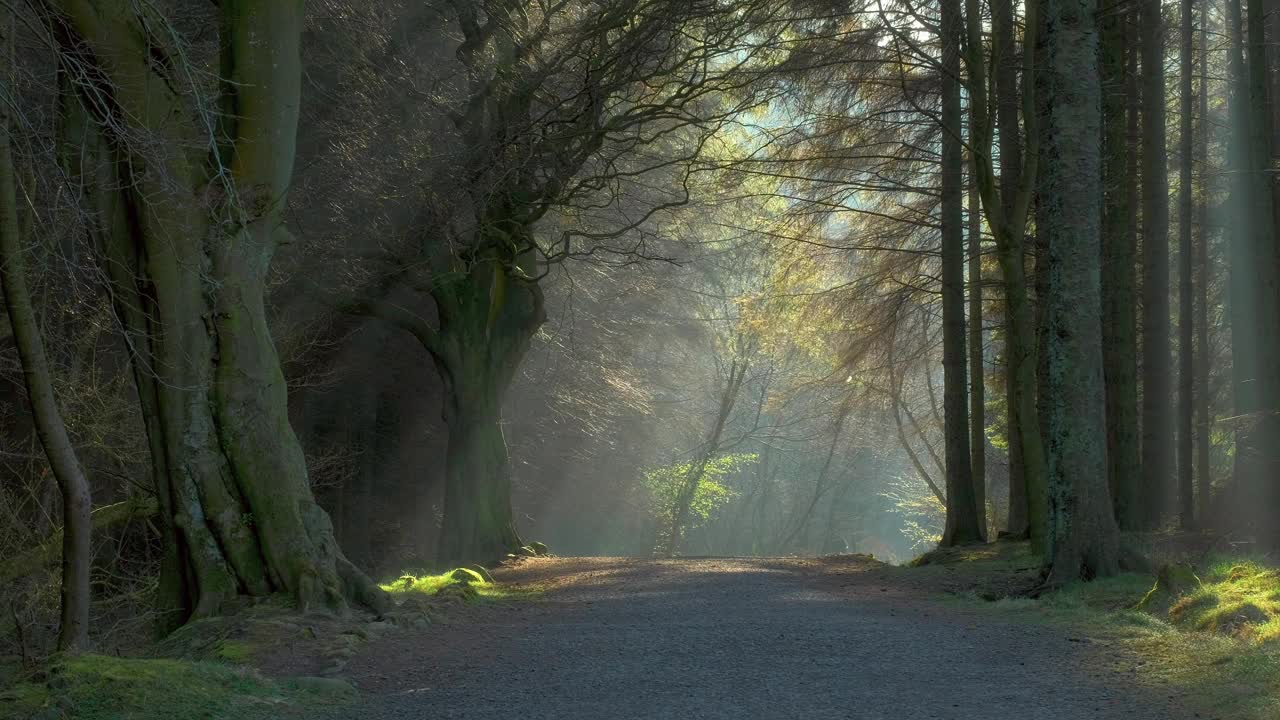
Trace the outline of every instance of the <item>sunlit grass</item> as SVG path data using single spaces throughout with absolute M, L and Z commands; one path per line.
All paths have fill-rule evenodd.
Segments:
M 1190 693 L 1189 702 L 1216 717 L 1244 720 L 1273 720 L 1280 716 L 1280 635 L 1280 570 L 1256 561 L 1238 558 L 1219 558 L 1196 570 L 1199 585 L 1178 597 L 1164 596 L 1160 602 L 1142 605 L 1156 583 L 1151 575 L 1128 573 L 1091 582 L 1072 584 L 1036 598 L 1017 597 L 978 603 L 978 593 L 965 593 L 960 596 L 1009 620 L 1055 624 L 1066 630 L 1127 651 L 1112 661 L 1138 683 L 1156 688 L 1179 687 Z M 979 548 L 957 571 L 976 575 L 1023 561 L 1027 557 L 1016 548 L 990 551 Z
M 1169 621 L 1183 627 L 1233 636 L 1245 641 L 1258 644 L 1272 643 L 1280 638 L 1280 571 L 1251 560 L 1220 559 L 1209 566 L 1201 579 L 1202 584 L 1200 588 L 1176 600 L 1168 612 Z
M 434 596 L 447 589 L 456 589 L 464 598 L 493 601 L 509 599 L 528 595 L 535 591 L 528 588 L 515 588 L 490 581 L 481 575 L 478 571 L 467 568 L 460 568 L 443 573 L 418 575 L 406 573 L 394 580 L 380 585 L 382 589 L 392 596 L 393 600 L 399 604 L 410 598 Z

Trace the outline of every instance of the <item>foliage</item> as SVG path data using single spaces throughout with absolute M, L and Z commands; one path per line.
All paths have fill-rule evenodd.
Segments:
M 651 469 L 645 472 L 643 482 L 650 495 L 654 514 L 663 527 L 671 524 L 681 489 L 688 483 L 695 483 L 696 487 L 689 508 L 689 517 L 691 528 L 711 519 L 715 511 L 734 498 L 735 492 L 721 481 L 729 474 L 758 460 L 758 456 L 753 453 L 738 453 L 718 456 L 707 462 L 697 478 L 689 476 L 696 471 L 693 463 L 681 463 Z
M 908 543 L 911 553 L 920 553 L 935 547 L 941 539 L 943 523 L 945 518 L 945 507 L 920 481 L 912 482 L 905 478 L 899 477 L 891 481 L 882 495 L 890 504 L 889 511 L 901 518 L 901 533 Z

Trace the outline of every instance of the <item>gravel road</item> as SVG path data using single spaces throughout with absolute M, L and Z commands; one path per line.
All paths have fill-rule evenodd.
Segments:
M 980 718 L 1174 720 L 1190 717 L 1173 693 L 1134 687 L 1119 651 L 1072 636 L 1060 627 L 1003 621 L 949 603 L 925 600 L 887 586 L 872 573 L 851 572 L 837 583 L 816 575 L 803 561 L 743 559 L 646 560 L 593 558 L 540 560 L 501 575 L 504 582 L 543 582 L 548 588 L 540 598 L 496 607 L 472 607 L 423 632 L 390 636 L 371 643 L 348 668 L 364 699 L 338 717 L 365 720 L 435 718 L 569 719 L 690 718 L 856 718 L 862 720 L 976 720 Z

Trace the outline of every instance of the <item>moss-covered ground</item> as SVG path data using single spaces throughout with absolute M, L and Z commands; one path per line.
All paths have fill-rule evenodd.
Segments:
M 69 658 L 47 660 L 27 666 L 0 659 L 0 720 L 172 720 L 286 718 L 309 718 L 317 707 L 357 701 L 357 690 L 341 678 L 348 660 L 369 640 L 402 626 L 422 630 L 457 603 L 496 602 L 527 596 L 535 590 L 495 584 L 488 570 L 463 568 L 439 574 L 407 574 L 381 585 L 392 597 L 396 607 L 381 618 L 354 613 L 349 616 L 300 615 L 279 598 L 249 605 L 228 616 L 192 622 L 158 643 L 145 646 L 132 658 L 92 653 Z
M 1025 593 L 1003 593 L 1008 586 L 1034 587 L 1037 576 L 1035 559 L 1025 543 L 1000 543 L 938 554 L 899 572 L 910 575 L 968 579 L 968 588 L 960 582 L 947 590 L 951 596 L 981 611 L 1019 621 L 1057 623 L 1081 637 L 1121 651 L 1112 656 L 1120 671 L 1131 673 L 1138 684 L 1184 690 L 1204 717 L 1238 720 L 1273 720 L 1280 717 L 1280 570 L 1259 560 L 1239 557 L 1212 556 L 1171 572 L 1165 567 L 1159 575 L 1187 578 L 1181 583 L 1158 582 L 1155 575 L 1130 573 L 1086 583 L 1073 584 L 1032 598 Z
M 31 674 L 0 694 L 0 717 L 36 720 L 72 718 L 79 720 L 145 720 L 306 717 L 310 708 L 353 700 L 354 688 L 341 682 L 273 681 L 246 667 L 219 662 L 148 658 L 125 658 L 88 654 L 47 665 L 38 673 Z

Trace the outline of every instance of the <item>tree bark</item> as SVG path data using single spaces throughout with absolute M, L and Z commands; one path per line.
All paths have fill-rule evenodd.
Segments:
M 1097 0 L 1048 0 L 1047 66 L 1049 91 L 1045 190 L 1048 248 L 1048 324 L 1045 351 L 1048 365 L 1047 397 L 1041 400 L 1047 415 L 1050 519 L 1049 585 L 1115 574 L 1119 569 L 1119 539 L 1108 493 L 1105 430 L 1097 420 L 1105 414 L 1101 322 L 1101 229 L 1100 88 L 1095 20 Z
M 982 50 L 982 26 L 978 0 L 966 0 L 966 49 L 965 62 L 973 118 L 971 137 L 973 167 L 987 221 L 995 238 L 1006 298 L 1006 359 L 1009 375 L 1010 433 L 1020 439 L 1020 466 L 1025 482 L 1026 521 L 1033 547 L 1043 553 L 1047 536 L 1047 496 L 1043 447 L 1036 405 L 1035 317 L 1028 298 L 1025 262 L 1024 238 L 1034 190 L 1039 156 L 1035 109 L 1036 36 L 1039 30 L 1038 3 L 1028 3 L 1024 34 L 1021 96 L 1027 148 L 1018 175 L 1011 213 L 1005 211 L 1005 194 L 1000 191 L 990 150 L 995 127 L 988 116 L 987 69 Z M 1018 483 L 1011 477 L 1010 531 L 1015 533 L 1015 510 L 1024 498 L 1018 498 Z M 993 34 L 993 42 L 1013 43 L 1013 38 Z M 1001 127 L 1001 133 L 1017 133 L 1016 125 Z M 1012 168 L 1002 161 L 1000 179 Z
M 945 1 L 940 3 L 941 15 L 942 65 L 941 252 L 942 274 L 945 462 L 947 492 L 946 521 L 941 545 L 946 546 L 982 541 L 971 468 L 965 348 L 963 186 L 963 154 L 961 134 L 960 57 L 961 20 L 959 4 Z
M 1163 521 L 1170 499 L 1170 485 L 1174 477 L 1171 450 L 1173 439 L 1171 399 L 1173 395 L 1171 376 L 1168 216 L 1169 183 L 1165 152 L 1166 132 L 1163 0 L 1145 0 L 1141 6 L 1140 41 L 1142 60 L 1142 126 L 1144 150 L 1142 157 L 1142 272 L 1142 479 L 1143 525 L 1148 529 L 1157 529 Z
M 1137 401 L 1137 348 L 1136 309 L 1137 303 L 1134 238 L 1129 225 L 1130 212 L 1134 199 L 1130 191 L 1132 162 L 1128 140 L 1126 46 L 1127 11 L 1114 7 L 1101 12 L 1100 54 L 1103 124 L 1103 274 L 1102 278 L 1104 374 L 1106 385 L 1106 417 L 1109 485 L 1117 521 L 1122 530 L 1137 530 L 1140 526 L 1140 460 Z
M 1192 82 L 1193 66 L 1193 0 L 1181 0 L 1180 93 L 1180 139 L 1178 217 L 1179 221 L 1179 337 L 1178 350 L 1179 356 L 1177 430 L 1178 517 L 1180 529 L 1191 530 L 1195 524 L 1193 469 L 1193 351 L 1194 311 L 1192 277 L 1193 257 L 1193 191 L 1192 168 L 1194 143 Z
M 1259 4 L 1250 3 L 1249 64 L 1245 64 L 1245 30 L 1239 0 L 1226 0 L 1231 94 L 1229 101 L 1229 135 L 1230 218 L 1230 314 L 1232 330 L 1233 390 L 1236 413 L 1236 449 L 1233 476 L 1233 507 L 1241 528 L 1256 534 L 1266 543 L 1274 542 L 1270 510 L 1277 489 L 1272 466 L 1277 452 L 1275 390 L 1277 325 L 1273 264 L 1275 240 L 1273 197 L 1267 176 L 1270 154 L 1267 145 L 1264 58 Z
M 386 596 L 341 555 L 328 517 L 313 499 L 300 446 L 287 420 L 285 384 L 266 320 L 264 294 L 270 260 L 284 229 L 282 215 L 293 166 L 300 88 L 301 1 L 226 0 L 222 3 L 222 113 L 216 134 L 204 123 L 208 118 L 189 99 L 185 61 L 143 27 L 163 20 L 122 1 L 63 0 L 48 4 L 48 15 L 81 102 L 66 101 L 68 156 L 89 161 L 76 168 L 95 214 L 114 303 L 129 344 L 144 409 L 169 551 L 160 590 L 169 603 L 165 627 L 218 613 L 233 597 L 281 592 L 291 595 L 301 609 L 343 609 L 351 602 L 381 608 Z M 216 153 L 204 152 L 217 137 Z
M 1198 98 L 1197 158 L 1201 168 L 1198 185 L 1199 192 L 1196 203 L 1196 267 L 1195 288 L 1196 302 L 1194 324 L 1196 329 L 1194 370 L 1195 374 L 1196 432 L 1195 451 L 1198 518 L 1202 526 L 1208 524 L 1212 485 L 1211 468 L 1211 445 L 1212 419 L 1210 399 L 1210 379 L 1211 357 L 1209 338 L 1209 287 L 1213 274 L 1209 256 L 1209 230 L 1207 200 L 1211 191 L 1209 177 L 1208 40 L 1209 4 L 1202 1 L 1200 12 L 1199 43 L 1200 60 Z
M 63 521 L 60 622 L 57 647 L 60 651 L 80 651 L 88 644 L 91 556 L 90 489 L 61 415 L 54 392 L 52 375 L 39 326 L 27 286 L 18 208 L 17 176 L 11 144 L 11 122 L 7 102 L 0 105 L 0 282 L 31 408 L 35 429 L 61 493 Z M 0 89 L 9 98 L 7 78 L 0 78 Z
M 988 537 L 988 525 L 986 465 L 986 423 L 983 291 L 981 222 L 980 202 L 976 183 L 971 179 L 969 185 L 968 218 L 969 330 L 970 394 L 970 436 L 971 470 L 973 477 L 975 502 L 979 515 L 979 529 L 984 539 Z
M 1019 120 L 1019 91 L 1017 76 L 1015 31 L 1012 0 L 995 0 L 991 5 L 995 65 L 997 126 L 999 130 L 1000 170 L 1000 186 L 1003 212 L 1007 217 L 1014 213 L 1022 166 L 1022 153 Z M 1009 452 L 1009 513 L 1006 530 L 1012 537 L 1026 537 L 1029 531 L 1027 482 L 1022 436 L 1022 425 L 1015 400 L 1019 395 L 1014 357 L 1017 342 L 1011 337 L 1017 322 L 1011 301 L 1005 299 L 1005 365 L 1006 418 Z
M 533 336 L 545 318 L 541 291 L 535 283 L 522 281 L 520 273 L 494 262 L 483 262 L 457 274 L 452 281 L 441 279 L 434 292 L 440 328 L 427 344 L 446 387 L 444 417 L 449 430 L 443 519 L 436 558 L 441 564 L 486 563 L 502 559 L 522 546 L 511 505 L 511 475 L 507 448 L 501 425 L 501 410 L 504 399 Z

